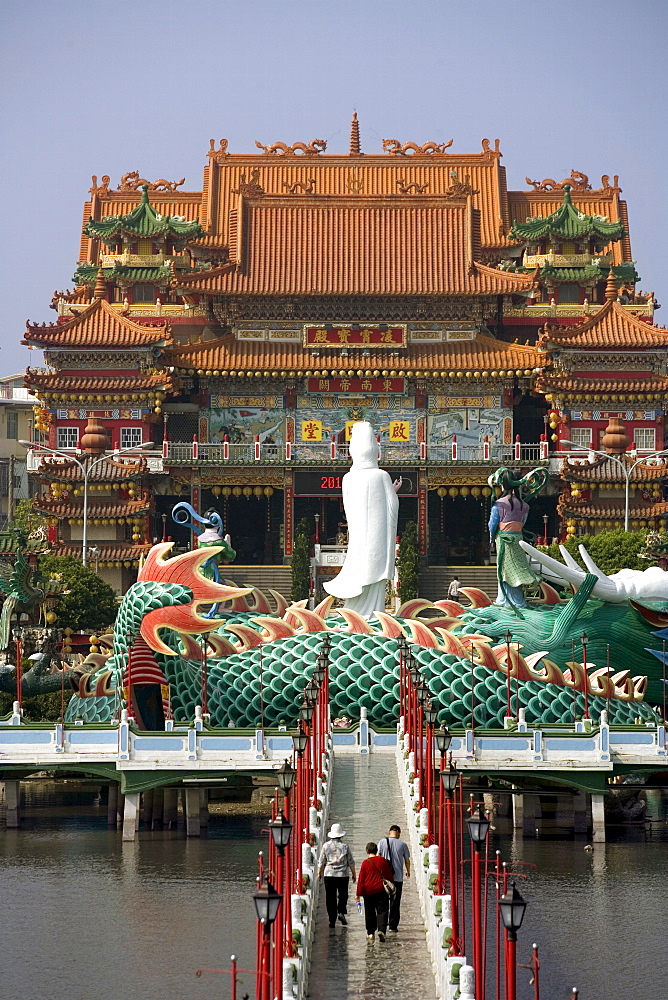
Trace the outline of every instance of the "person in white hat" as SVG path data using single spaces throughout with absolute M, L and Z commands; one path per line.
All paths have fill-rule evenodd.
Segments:
M 347 835 L 339 823 L 334 823 L 328 833 L 328 839 L 323 846 L 319 860 L 318 879 L 324 878 L 326 905 L 330 928 L 335 927 L 337 918 L 343 925 L 347 925 L 347 905 L 349 889 L 349 872 L 354 884 L 356 880 L 355 863 L 349 845 L 342 840 Z

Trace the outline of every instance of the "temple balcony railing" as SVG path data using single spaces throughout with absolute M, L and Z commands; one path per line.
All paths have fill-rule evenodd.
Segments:
M 122 302 L 108 303 L 111 308 L 130 318 L 153 317 L 160 316 L 176 318 L 196 318 L 206 317 L 207 313 L 205 308 L 186 304 L 164 303 L 139 303 L 135 304 Z M 58 316 L 74 316 L 80 314 L 82 303 L 74 303 L 74 310 L 70 304 L 65 298 L 59 298 L 57 306 Z
M 567 303 L 559 304 L 555 302 L 541 303 L 516 308 L 504 307 L 503 312 L 504 318 L 528 318 L 533 319 L 537 322 L 544 318 L 558 317 L 567 318 L 581 318 L 593 315 L 603 307 L 603 303 L 591 303 L 587 301 L 583 303 Z M 652 321 L 654 314 L 654 304 L 652 300 L 641 304 L 623 304 L 623 308 L 633 315 L 640 317 L 647 317 Z
M 117 263 L 123 266 L 138 267 L 152 267 L 161 266 L 168 262 L 172 262 L 176 268 L 190 268 L 190 261 L 188 256 L 179 254 L 168 256 L 163 252 L 148 255 L 132 254 L 126 251 L 120 254 L 104 254 L 100 261 L 102 268 L 112 268 Z
M 334 439 L 326 442 L 305 442 L 268 444 L 257 441 L 245 443 L 211 442 L 179 442 L 165 441 L 163 447 L 163 463 L 165 467 L 177 466 L 278 464 L 282 465 L 303 464 L 318 466 L 349 463 L 349 445 Z M 493 444 L 486 442 L 476 445 L 459 445 L 455 438 L 445 443 L 436 445 L 380 442 L 379 447 L 379 460 L 381 464 L 407 465 L 432 464 L 439 465 L 448 464 L 483 464 L 496 465 L 503 463 L 538 464 L 548 462 L 548 446 L 546 441 L 528 443 L 517 440 L 511 444 Z
M 612 253 L 593 254 L 589 252 L 578 254 L 559 254 L 551 251 L 544 254 L 524 255 L 523 266 L 530 268 L 541 267 L 545 264 L 558 267 L 574 267 L 587 266 L 595 262 L 602 266 L 609 266 L 612 261 Z

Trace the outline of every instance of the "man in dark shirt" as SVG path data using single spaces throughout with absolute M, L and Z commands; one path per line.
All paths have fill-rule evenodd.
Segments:
M 397 824 L 390 826 L 387 836 L 378 842 L 378 854 L 390 862 L 394 871 L 394 880 L 396 891 L 390 901 L 389 920 L 389 930 L 397 933 L 400 920 L 400 910 L 405 866 L 406 878 L 410 877 L 410 852 L 406 843 L 400 839 L 401 829 Z

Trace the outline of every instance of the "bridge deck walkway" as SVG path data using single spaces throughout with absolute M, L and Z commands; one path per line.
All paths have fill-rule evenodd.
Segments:
M 309 981 L 309 995 L 318 1000 L 405 1000 L 412 995 L 427 1000 L 436 1000 L 435 986 L 415 882 L 413 876 L 404 883 L 401 921 L 398 934 L 389 933 L 386 942 L 367 943 L 363 916 L 358 916 L 354 902 L 354 888 L 351 882 L 347 927 L 340 924 L 329 930 L 323 891 L 320 896 Z M 404 831 L 408 823 L 399 786 L 394 756 L 335 756 L 330 817 L 330 823 L 339 821 L 347 832 L 346 840 L 350 844 L 358 871 L 365 856 L 365 845 L 370 840 L 378 841 L 386 832 L 390 824 L 398 823 Z

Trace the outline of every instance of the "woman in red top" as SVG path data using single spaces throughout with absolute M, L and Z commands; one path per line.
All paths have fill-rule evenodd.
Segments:
M 394 871 L 388 861 L 377 854 L 377 843 L 369 842 L 366 846 L 367 858 L 363 861 L 358 876 L 356 902 L 360 902 L 360 897 L 364 897 L 365 921 L 368 941 L 373 941 L 377 929 L 380 942 L 385 941 L 388 923 L 389 897 L 383 885 L 383 879 L 394 883 Z

